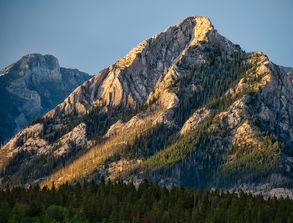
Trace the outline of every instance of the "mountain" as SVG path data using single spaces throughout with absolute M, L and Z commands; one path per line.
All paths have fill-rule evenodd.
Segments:
M 18 61 L 0 71 L 0 104 L 2 109 L 0 111 L 0 144 L 6 141 L 10 138 L 17 132 L 39 116 L 44 114 L 61 102 L 78 86 L 91 77 L 87 74 L 79 71 L 75 69 L 61 68 L 56 57 L 50 55 L 30 54 L 23 57 Z
M 1 179 L 3 184 L 22 184 L 39 182 L 43 185 L 59 185 L 63 182 L 84 179 L 92 179 L 97 180 L 102 176 L 112 179 L 139 182 L 146 178 L 164 185 L 172 184 L 202 188 L 239 189 L 270 194 L 287 194 L 291 196 L 293 155 L 293 89 L 292 76 L 269 60 L 263 52 L 246 53 L 240 47 L 219 34 L 207 17 L 187 17 L 180 23 L 142 42 L 124 57 L 75 89 L 65 100 L 34 123 L 19 133 L 0 149 L 0 159 Z
M 289 72 L 293 72 L 293 68 L 292 67 L 288 67 L 280 66 L 284 71 L 288 73 Z

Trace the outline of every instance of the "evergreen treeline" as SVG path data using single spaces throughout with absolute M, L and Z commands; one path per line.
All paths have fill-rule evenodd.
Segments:
M 246 62 L 249 55 L 244 53 L 240 50 L 235 52 L 229 56 L 224 52 L 222 52 L 217 46 L 211 46 L 206 43 L 204 51 L 208 56 L 207 60 L 209 63 L 194 67 L 182 67 L 182 70 L 187 70 L 188 72 L 183 76 L 175 81 L 173 86 L 173 90 L 179 97 L 181 99 L 174 114 L 174 118 L 179 125 L 183 125 L 193 112 L 201 107 L 209 107 L 215 110 L 220 110 L 228 106 L 233 102 L 232 98 L 225 96 L 226 91 L 240 81 L 239 80 L 245 76 L 245 72 L 250 69 L 251 65 Z M 199 86 L 199 90 L 197 90 L 192 93 L 185 87 L 192 84 Z M 203 50 L 196 46 L 192 50 L 195 52 Z M 224 101 L 222 97 L 225 97 Z
M 37 186 L 27 188 L 21 187 L 8 188 L 0 190 L 0 222 L 16 222 L 20 223 L 25 222 L 95 222 L 146 222 L 163 222 L 170 223 L 174 222 L 227 223 L 240 223 L 244 222 L 251 223 L 271 223 L 275 222 L 280 223 L 293 222 L 293 200 L 272 198 L 265 200 L 261 195 L 255 196 L 243 193 L 238 194 L 218 191 L 201 191 L 196 189 L 172 187 L 168 189 L 149 182 L 145 180 L 137 188 L 131 183 L 113 182 L 101 180 L 98 184 L 91 182 L 77 183 L 73 185 L 67 183 L 61 186 L 57 190 L 53 185 L 51 189 L 45 187 L 41 189 Z

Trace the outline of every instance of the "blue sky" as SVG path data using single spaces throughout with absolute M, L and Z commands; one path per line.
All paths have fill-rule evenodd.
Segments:
M 243 49 L 247 51 L 259 50 L 265 52 L 274 63 L 293 67 L 293 0 L 287 0 L 185 0 L 150 0 L 146 1 L 132 0 L 30 0 L 0 0 L 0 69 L 14 62 L 24 55 L 30 53 L 52 54 L 58 58 L 61 66 L 79 69 L 94 75 L 123 56 L 141 41 L 179 22 L 187 16 L 200 15 L 209 17 L 217 30 L 233 42 L 240 44 Z

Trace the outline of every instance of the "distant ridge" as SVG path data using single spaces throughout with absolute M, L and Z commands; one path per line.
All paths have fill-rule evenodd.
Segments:
M 8 66 L 0 71 L 0 92 L 1 96 L 0 101 L 1 108 L 0 115 L 0 144 L 3 143 L 28 124 L 34 119 L 50 110 L 63 100 L 75 88 L 91 77 L 87 74 L 76 69 L 71 69 L 60 67 L 57 58 L 50 55 L 32 54 L 28 54 L 15 63 Z

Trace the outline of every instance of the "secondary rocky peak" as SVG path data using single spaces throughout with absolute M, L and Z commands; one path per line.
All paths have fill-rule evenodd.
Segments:
M 74 69 L 61 68 L 56 57 L 51 55 L 29 54 L 24 56 L 16 62 L 8 66 L 1 71 L 0 72 L 0 93 L 1 95 L 0 104 L 3 108 L 0 114 L 0 143 L 6 140 L 34 119 L 51 109 L 63 100 L 75 88 L 89 78 L 89 75 Z
M 18 61 L 3 69 L 1 73 L 9 74 L 9 79 L 16 79 L 23 78 L 28 83 L 35 85 L 39 83 L 51 81 L 61 81 L 62 77 L 60 71 L 60 67 L 57 58 L 51 55 L 29 54 L 24 56 Z
M 55 69 L 56 67 L 60 67 L 59 64 L 58 59 L 52 55 L 45 55 L 33 53 L 34 54 L 29 54 L 22 57 L 22 58 L 16 63 L 21 65 L 19 66 L 22 68 L 24 68 L 27 66 L 31 67 L 38 66 L 46 65 L 49 69 Z M 25 67 L 23 67 L 24 65 Z

